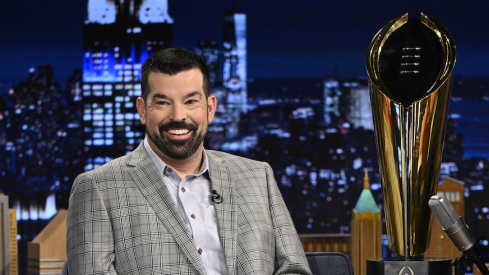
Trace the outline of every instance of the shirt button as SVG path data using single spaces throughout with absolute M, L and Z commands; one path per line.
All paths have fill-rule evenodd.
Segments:
M 191 214 L 191 217 L 194 219 L 197 217 L 193 214 Z
M 170 173 L 173 171 L 171 170 L 173 169 L 169 168 L 166 170 Z
M 200 247 L 198 250 L 199 255 L 201 255 L 203 251 Z

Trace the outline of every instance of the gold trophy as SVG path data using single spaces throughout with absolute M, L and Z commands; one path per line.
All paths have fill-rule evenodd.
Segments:
M 367 260 L 367 274 L 451 274 L 450 260 L 424 261 L 422 254 L 428 249 L 431 229 L 432 214 L 428 204 L 430 197 L 436 194 L 442 156 L 443 140 L 455 59 L 455 48 L 452 38 L 444 26 L 432 17 L 421 13 L 421 21 L 415 18 L 408 20 L 407 13 L 391 21 L 376 34 L 369 46 L 366 61 L 380 170 L 384 198 L 385 214 L 389 247 L 397 256 L 397 261 Z

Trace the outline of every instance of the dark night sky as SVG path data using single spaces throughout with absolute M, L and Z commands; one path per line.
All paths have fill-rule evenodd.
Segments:
M 392 19 L 406 12 L 418 18 L 421 11 L 434 17 L 444 24 L 451 33 L 457 47 L 456 75 L 489 76 L 489 11 L 489 1 L 406 1 L 402 2 L 378 0 L 366 1 L 269 1 L 247 0 L 237 2 L 237 7 L 247 14 L 248 28 L 248 73 L 250 77 L 320 77 L 326 74 L 335 74 L 341 76 L 364 76 L 366 50 L 370 41 L 377 31 Z M 62 79 L 71 75 L 73 70 L 81 67 L 82 55 L 82 28 L 86 15 L 87 0 L 2 0 L 0 11 L 0 80 L 3 84 L 0 89 L 4 90 L 7 83 L 25 79 L 28 69 L 43 64 L 52 64 L 55 68 L 55 75 Z M 185 47 L 193 50 L 198 41 L 212 39 L 220 41 L 222 14 L 233 6 L 233 0 L 191 1 L 168 0 L 170 14 L 174 19 L 174 46 Z

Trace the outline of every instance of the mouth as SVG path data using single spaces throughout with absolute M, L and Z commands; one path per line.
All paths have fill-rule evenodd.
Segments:
M 190 129 L 184 128 L 182 129 L 169 129 L 165 130 L 165 132 L 170 138 L 175 139 L 184 139 L 188 138 L 191 134 L 192 130 Z
M 192 130 L 188 129 L 169 129 L 165 131 L 169 133 L 169 134 L 176 135 L 183 135 L 187 134 Z

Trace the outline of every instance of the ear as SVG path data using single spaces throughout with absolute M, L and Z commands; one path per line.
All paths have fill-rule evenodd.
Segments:
M 141 122 L 144 126 L 146 123 L 146 108 L 144 100 L 142 97 L 138 97 L 137 100 L 136 105 L 137 109 L 140 119 Z
M 207 100 L 208 116 L 208 123 L 211 123 L 213 120 L 215 113 L 217 104 L 217 100 L 215 96 L 214 95 L 210 95 Z

